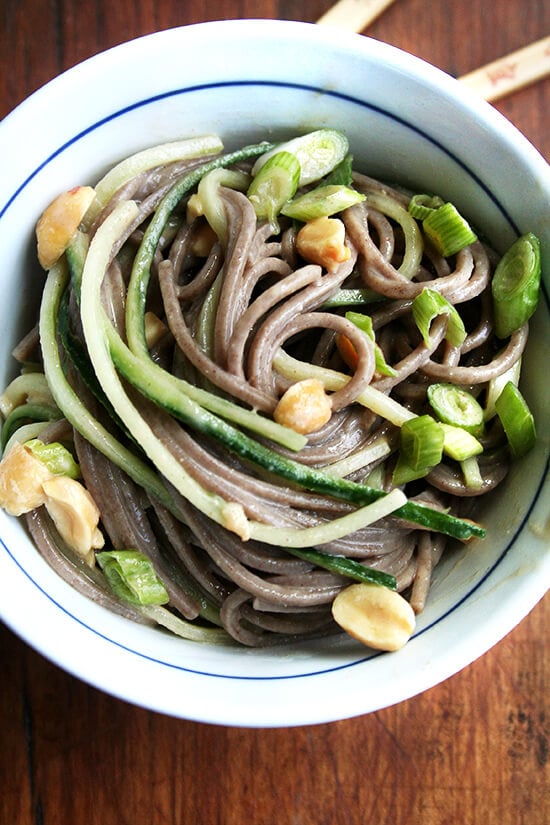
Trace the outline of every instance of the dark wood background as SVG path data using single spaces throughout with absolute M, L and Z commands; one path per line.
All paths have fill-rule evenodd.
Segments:
M 548 664 L 545 625 L 550 610 L 547 598 L 492 651 L 453 678 L 408 702 L 354 720 L 285 730 L 247 730 L 181 721 L 136 708 L 93 689 L 56 668 L 0 625 L 0 825 L 317 825 L 546 825 L 550 820 L 548 797 Z M 162 28 L 215 19 L 258 17 L 316 21 L 330 6 L 329 0 L 132 0 L 89 0 L 80 4 L 65 0 L 0 0 L 0 118 L 60 71 L 116 43 Z M 550 33 L 549 0 L 435 0 L 398 0 L 365 33 L 415 53 L 457 77 Z M 550 155 L 549 79 L 495 104 L 548 159 Z

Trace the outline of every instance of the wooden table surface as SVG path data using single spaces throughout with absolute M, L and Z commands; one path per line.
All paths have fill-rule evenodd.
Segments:
M 446 682 L 407 702 L 357 719 L 331 724 L 279 730 L 254 730 L 214 726 L 173 719 L 128 705 L 74 679 L 37 654 L 8 630 L 0 625 L 0 825 L 315 825 L 541 825 L 550 822 L 548 798 L 548 660 L 545 648 L 549 603 L 547 598 L 491 652 Z M 316 21 L 330 6 L 329 0 L 171 0 L 89 0 L 83 4 L 61 0 L 0 0 L 0 118 L 59 72 L 101 50 L 138 35 L 178 25 L 223 18 L 258 17 Z M 411 52 L 458 76 L 550 33 L 549 0 L 437 0 L 399 0 L 371 25 L 366 33 Z M 550 155 L 549 79 L 495 104 L 548 159 Z

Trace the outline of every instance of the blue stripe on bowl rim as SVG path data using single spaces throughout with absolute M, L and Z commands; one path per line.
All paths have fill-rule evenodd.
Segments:
M 69 139 L 38 165 L 9 198 L 0 212 L 0 219 L 34 178 L 57 157 L 88 134 L 134 110 L 142 108 L 162 100 L 208 90 L 237 87 L 272 87 L 311 92 L 335 98 L 372 111 L 419 135 L 447 156 L 468 175 L 493 203 L 515 233 L 520 234 L 516 224 L 487 184 L 439 140 L 431 136 L 419 126 L 377 105 L 350 95 L 305 84 L 267 80 L 227 80 L 222 82 L 196 85 L 170 90 L 135 102 L 95 122 Z M 360 657 L 339 665 L 308 672 L 279 675 L 254 676 L 220 673 L 188 667 L 153 657 L 111 638 L 76 616 L 46 591 L 41 585 L 23 566 L 0 536 L 0 543 L 11 560 L 42 595 L 64 614 L 97 637 L 128 653 L 163 667 L 204 677 L 244 681 L 275 681 L 314 677 L 351 668 L 373 660 L 384 654 L 376 653 Z M 493 573 L 505 557 L 526 525 L 538 500 L 550 468 L 550 455 L 547 455 L 545 466 L 537 485 L 536 493 L 525 515 L 499 556 L 479 581 L 448 610 L 413 636 L 409 644 L 448 617 L 473 595 Z M 548 305 L 548 297 L 545 290 L 545 298 Z

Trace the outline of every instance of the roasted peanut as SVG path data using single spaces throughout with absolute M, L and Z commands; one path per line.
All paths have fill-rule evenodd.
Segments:
M 54 477 L 44 462 L 34 456 L 30 450 L 16 440 L 0 462 L 0 506 L 10 514 L 15 516 L 19 516 L 40 506 L 44 503 L 45 495 L 43 488 L 43 483 Z
M 91 496 L 82 484 L 65 476 L 56 476 L 43 483 L 43 488 L 45 495 L 45 506 L 59 533 L 69 546 L 90 566 L 94 566 L 94 549 L 100 549 L 104 544 L 104 537 L 98 528 L 99 516 L 99 511 Z
M 332 605 L 332 613 L 335 620 L 348 634 L 370 647 L 388 651 L 395 651 L 403 647 L 413 633 L 415 626 L 415 615 L 412 607 L 400 594 L 380 585 L 365 583 L 357 583 L 346 588 L 337 595 Z
M 295 383 L 288 388 L 279 401 L 274 412 L 275 421 L 296 431 L 303 434 L 311 433 L 316 431 L 329 421 L 332 413 L 332 405 L 329 397 L 326 393 L 322 382 L 316 379 L 305 379 Z
M 351 254 L 350 248 L 345 244 L 345 225 L 339 218 L 319 217 L 305 224 L 299 231 L 296 238 L 296 247 L 300 255 L 307 261 L 318 264 L 330 271 L 336 268 L 338 264 L 344 262 L 350 258 Z
M 228 530 L 238 535 L 243 541 L 247 541 L 250 537 L 250 525 L 242 505 L 236 502 L 226 502 L 222 508 L 222 525 Z
M 168 330 L 168 328 L 164 322 L 152 311 L 147 311 L 144 315 L 145 337 L 148 347 L 152 348 L 159 342 Z
M 78 186 L 68 191 L 61 193 L 44 211 L 38 221 L 36 229 L 39 262 L 45 270 L 51 268 L 63 254 L 77 230 L 95 197 L 95 190 L 88 186 Z

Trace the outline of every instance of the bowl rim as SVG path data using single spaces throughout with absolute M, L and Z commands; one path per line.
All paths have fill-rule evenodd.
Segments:
M 306 37 L 314 43 L 331 43 L 330 34 L 314 24 L 267 20 L 232 20 L 194 24 L 145 35 L 94 55 L 58 76 L 29 96 L 0 123 L 0 137 L 17 129 L 17 123 L 36 102 L 59 94 L 67 83 L 72 86 L 78 72 L 81 83 L 83 67 L 92 74 L 97 64 L 116 63 L 140 51 L 145 42 L 146 48 L 174 40 L 178 41 L 182 32 L 191 37 L 197 31 L 226 31 L 228 27 L 257 35 L 265 30 L 269 22 L 269 32 L 277 30 L 279 36 Z M 235 707 L 207 711 L 203 701 L 200 713 L 190 716 L 186 707 L 179 714 L 176 707 L 159 704 L 152 708 L 151 697 L 138 690 L 130 697 L 126 689 L 117 691 L 109 681 L 107 673 L 96 679 L 87 671 L 84 677 L 81 667 L 66 661 L 66 654 L 44 640 L 34 627 L 27 627 L 22 635 L 21 627 L 11 615 L 3 615 L 4 621 L 30 644 L 66 670 L 100 688 L 129 701 L 157 710 L 209 722 L 268 727 L 326 722 L 368 712 L 362 708 L 359 696 L 346 713 L 312 705 L 310 709 L 288 710 L 278 714 L 274 712 L 262 716 L 258 709 L 243 707 L 238 697 L 234 696 Z M 477 116 L 491 129 L 498 128 L 503 139 L 513 146 L 519 146 L 524 162 L 548 181 L 550 192 L 550 172 L 543 158 L 527 139 L 486 101 L 480 101 L 470 90 L 456 85 L 457 81 L 433 66 L 392 46 L 358 35 L 347 35 L 342 41 L 343 45 L 359 52 L 369 47 L 373 56 L 380 55 L 393 66 L 408 70 L 414 76 L 420 67 L 424 77 L 432 87 L 459 100 L 461 106 L 468 110 L 475 106 Z M 497 625 L 491 619 L 478 634 L 474 655 L 462 647 L 454 652 L 454 661 L 447 655 L 437 671 L 423 672 L 421 680 L 411 684 L 406 692 L 398 696 L 389 690 L 382 706 L 406 699 L 452 675 L 493 646 L 543 597 L 546 588 L 543 575 L 538 588 L 529 588 L 528 599 L 524 593 L 521 600 L 517 599 L 506 623 Z M 0 219 L 9 206 L 9 202 L 0 212 Z M 5 611 L 0 598 L 0 615 Z M 545 476 L 548 482 L 548 463 Z

